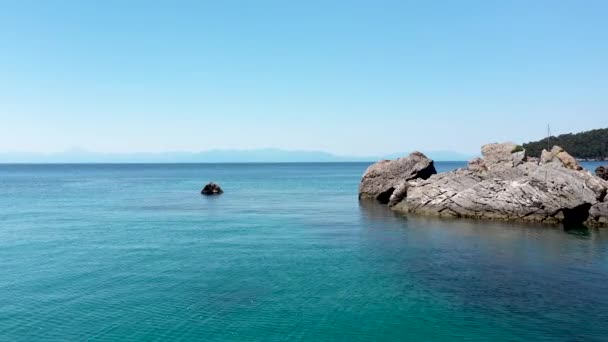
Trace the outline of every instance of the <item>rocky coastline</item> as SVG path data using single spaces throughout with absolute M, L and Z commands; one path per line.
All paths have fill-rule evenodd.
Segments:
M 362 177 L 359 189 L 360 200 L 372 199 L 387 205 L 393 210 L 403 213 L 446 217 L 535 222 L 555 224 L 562 223 L 566 225 L 608 226 L 608 182 L 580 166 L 575 158 L 558 146 L 554 146 L 550 151 L 544 150 L 540 158 L 528 157 L 524 148 L 513 143 L 496 143 L 484 145 L 481 150 L 482 157 L 471 160 L 466 167 L 449 172 L 437 174 L 432 161 L 419 151 L 403 158 L 381 161 L 370 166 Z

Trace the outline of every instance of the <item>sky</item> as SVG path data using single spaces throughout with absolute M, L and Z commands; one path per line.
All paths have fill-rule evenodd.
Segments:
M 502 141 L 526 142 L 544 137 L 549 123 L 554 134 L 608 127 L 608 1 L 463 1 L 311 1 L 139 1 L 135 0 L 73 1 L 0 0 L 0 152 L 56 152 L 75 148 L 107 153 L 117 153 L 271 148 L 324 151 L 346 155 L 378 155 L 415 150 L 448 150 L 476 154 L 483 143 Z

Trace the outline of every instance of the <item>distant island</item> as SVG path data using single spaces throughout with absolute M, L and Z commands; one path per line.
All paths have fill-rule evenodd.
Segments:
M 603 128 L 572 134 L 572 133 L 553 136 L 537 141 L 529 142 L 522 145 L 530 156 L 540 157 L 542 150 L 550 146 L 557 145 L 563 148 L 576 158 L 580 160 L 586 160 L 590 161 L 599 160 L 608 160 L 608 128 Z

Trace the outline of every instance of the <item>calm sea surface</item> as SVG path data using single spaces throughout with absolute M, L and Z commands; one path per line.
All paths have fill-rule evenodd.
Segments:
M 560 227 L 399 217 L 380 205 L 357 202 L 357 186 L 368 163 L 310 164 L 108 165 L 0 165 L 0 341 L 72 340 L 185 341 L 347 341 L 446 340 L 493 341 L 608 341 L 608 230 L 565 231 Z M 226 194 L 211 198 L 198 194 L 205 182 L 213 180 L 221 184 Z M 437 163 L 439 170 L 453 169 L 463 163 Z

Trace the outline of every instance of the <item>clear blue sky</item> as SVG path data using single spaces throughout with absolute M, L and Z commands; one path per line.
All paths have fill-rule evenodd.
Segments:
M 322 150 L 340 154 L 369 155 L 413 150 L 452 150 L 474 154 L 482 143 L 505 140 L 526 141 L 543 137 L 548 122 L 556 134 L 608 126 L 608 1 L 272 1 L 84 1 L 52 1 L 0 0 L 0 151 L 57 151 L 77 147 L 95 151 L 120 152 L 276 147 L 286 149 Z

